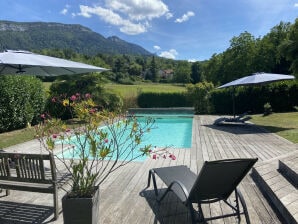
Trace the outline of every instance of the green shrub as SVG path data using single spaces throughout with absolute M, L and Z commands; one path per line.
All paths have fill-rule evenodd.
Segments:
M 190 84 L 186 86 L 187 90 L 187 94 L 195 109 L 195 113 L 198 114 L 211 113 L 213 110 L 213 106 L 211 103 L 210 98 L 210 94 L 213 89 L 214 89 L 214 85 L 212 83 L 206 82 L 200 82 L 196 84 Z
M 272 112 L 272 108 L 270 104 L 270 102 L 269 104 L 268 102 L 264 104 L 264 111 L 263 115 L 266 116 L 270 115 Z
M 0 78 L 0 90 L 1 94 L 0 101 L 0 132 L 4 132 L 22 128 L 26 127 L 26 125 L 36 124 L 39 118 L 39 115 L 43 112 L 44 106 L 44 101 L 45 95 L 43 86 L 41 81 L 35 77 L 29 76 L 7 75 L 2 75 Z
M 93 75 L 74 76 L 68 80 L 64 81 L 56 81 L 51 85 L 50 90 L 50 94 L 47 100 L 46 107 L 46 111 L 55 116 L 62 119 L 67 119 L 72 118 L 71 111 L 66 109 L 62 104 L 56 104 L 56 98 L 69 98 L 74 95 L 80 95 L 91 94 L 92 98 L 99 108 L 104 108 L 111 111 L 118 111 L 122 109 L 123 103 L 121 98 L 117 94 L 107 92 L 102 85 L 105 81 L 101 75 L 102 74 L 91 74 Z

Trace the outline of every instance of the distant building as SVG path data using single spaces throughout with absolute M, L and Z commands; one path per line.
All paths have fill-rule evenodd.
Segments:
M 159 75 L 161 79 L 172 79 L 173 77 L 173 73 L 175 72 L 171 69 L 167 69 L 165 70 L 161 70 L 159 71 Z

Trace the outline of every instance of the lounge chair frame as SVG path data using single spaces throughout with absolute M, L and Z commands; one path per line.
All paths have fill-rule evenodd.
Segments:
M 205 223 L 210 220 L 218 219 L 227 217 L 236 216 L 239 222 L 241 221 L 241 215 L 245 215 L 246 223 L 250 224 L 250 221 L 246 204 L 240 191 L 237 186 L 249 171 L 257 160 L 258 159 L 227 159 L 229 160 L 205 161 L 198 176 L 185 166 L 179 166 L 156 168 L 150 170 L 149 172 L 147 188 L 150 187 L 151 177 L 152 179 L 155 193 L 158 203 L 160 203 L 170 191 L 174 192 L 182 202 L 190 211 L 192 223 L 200 222 Z M 233 165 L 242 164 L 242 171 L 234 181 L 228 189 L 224 191 L 219 190 L 218 192 L 212 192 L 208 198 L 208 190 L 203 189 L 207 194 L 204 193 L 198 196 L 200 189 L 200 178 L 202 178 L 204 182 L 206 176 L 204 175 L 208 174 L 208 168 L 212 168 L 212 166 L 222 166 L 222 170 L 225 168 L 225 164 Z M 201 204 L 213 203 L 222 201 L 230 207 L 233 211 L 232 213 L 220 215 L 221 216 L 205 217 L 204 216 Z M 156 181 L 156 176 L 157 174 L 160 178 L 168 187 L 164 193 L 159 197 Z M 234 191 L 235 197 L 235 206 L 228 202 L 228 199 Z M 196 203 L 199 207 L 197 212 L 192 205 Z M 241 212 L 240 203 L 243 207 Z

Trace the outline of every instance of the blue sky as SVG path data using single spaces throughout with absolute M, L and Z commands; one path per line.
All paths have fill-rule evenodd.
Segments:
M 49 0 L 45 1 L 39 0 L 0 0 L 0 20 L 6 20 L 24 22 L 55 22 L 71 24 L 81 24 L 101 34 L 105 37 L 116 36 L 126 41 L 140 45 L 147 50 L 160 56 L 180 60 L 203 60 L 208 59 L 215 53 L 220 53 L 229 47 L 232 37 L 237 36 L 246 31 L 257 37 L 261 37 L 269 32 L 271 28 L 280 23 L 280 21 L 294 23 L 298 13 L 298 0 L 198 0 Z

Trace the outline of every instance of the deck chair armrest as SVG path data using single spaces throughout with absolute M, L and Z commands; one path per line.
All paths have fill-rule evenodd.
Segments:
M 186 202 L 189 196 L 189 192 L 188 191 L 182 182 L 178 180 L 175 180 L 171 182 L 171 183 L 168 187 L 166 191 L 161 197 L 158 201 L 161 201 L 169 191 L 173 191 L 181 200 L 184 204 Z M 177 184 L 178 186 L 181 190 L 181 191 L 174 190 L 173 187 L 176 186 Z M 182 191 L 183 193 L 180 192 Z

